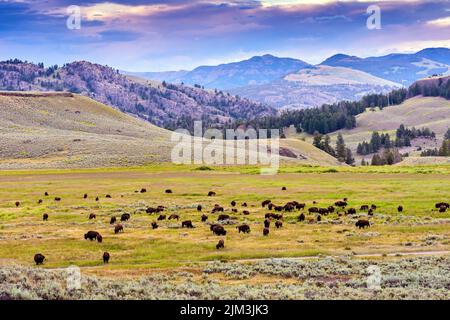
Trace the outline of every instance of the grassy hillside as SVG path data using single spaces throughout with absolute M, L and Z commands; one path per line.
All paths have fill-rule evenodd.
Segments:
M 344 130 L 338 131 L 343 134 L 346 142 L 353 150 L 356 150 L 357 144 L 364 140 L 369 141 L 373 131 L 386 132 L 390 134 L 393 139 L 395 136 L 395 130 L 402 124 L 411 127 L 415 126 L 417 128 L 428 127 L 437 134 L 437 141 L 423 139 L 419 139 L 413 143 L 414 148 L 410 150 L 403 150 L 407 152 L 416 150 L 419 146 L 423 148 L 433 148 L 440 144 L 443 136 L 450 126 L 450 101 L 437 97 L 420 97 L 407 99 L 404 103 L 398 106 L 387 107 L 382 110 L 375 109 L 366 111 L 356 117 L 357 124 L 356 128 L 349 130 Z M 332 135 L 332 140 L 335 140 L 337 133 Z
M 64 93 L 41 93 L 8 92 L 0 94 L 0 168 L 44 168 L 130 166 L 152 163 L 169 162 L 174 142 L 171 142 L 171 132 L 160 128 L 140 119 L 131 116 L 83 96 Z M 336 165 L 335 159 L 303 142 L 300 142 L 288 147 L 298 158 L 284 158 L 284 161 L 302 164 L 321 165 Z M 291 144 L 290 140 L 282 141 L 282 145 Z

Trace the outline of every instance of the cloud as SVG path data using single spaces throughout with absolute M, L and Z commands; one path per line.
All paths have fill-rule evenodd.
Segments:
M 441 27 L 445 27 L 450 26 L 450 17 L 444 17 L 446 18 L 441 18 L 433 20 L 427 22 L 429 25 Z

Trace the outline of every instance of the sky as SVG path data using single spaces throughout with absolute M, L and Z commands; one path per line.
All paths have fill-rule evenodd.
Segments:
M 201 65 L 214 65 L 247 59 L 255 55 L 272 54 L 277 56 L 297 58 L 310 63 L 319 63 L 333 54 L 342 53 L 364 57 L 384 55 L 391 53 L 412 53 L 427 47 L 450 47 L 450 0 L 431 1 L 407 0 L 397 1 L 341 0 L 175 0 L 88 1 L 66 0 L 0 0 L 0 60 L 15 58 L 52 65 L 82 60 L 108 65 L 122 70 L 141 71 L 190 70 Z M 373 16 L 366 10 L 374 4 L 380 9 L 380 29 L 367 28 L 367 20 Z M 77 21 L 67 7 L 72 5 L 78 6 L 80 14 L 80 28 L 68 28 L 67 23 Z

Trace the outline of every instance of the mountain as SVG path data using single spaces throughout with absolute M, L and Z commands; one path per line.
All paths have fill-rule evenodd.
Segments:
M 450 74 L 450 49 L 444 48 L 428 48 L 413 54 L 394 54 L 378 57 L 361 58 L 342 54 L 338 54 L 331 57 L 322 62 L 321 65 L 340 67 L 345 67 L 362 71 L 381 78 L 405 85 L 409 85 L 419 79 L 438 74 Z
M 31 91 L 67 91 L 84 95 L 102 103 L 113 106 L 123 111 L 140 117 L 156 125 L 172 129 L 179 128 L 191 128 L 194 120 L 203 120 L 205 125 L 214 124 L 221 124 L 238 119 L 247 119 L 275 113 L 275 110 L 268 106 L 218 91 L 209 90 L 178 84 L 163 84 L 152 81 L 143 81 L 122 75 L 116 69 L 84 61 L 70 63 L 60 67 L 54 66 L 46 68 L 41 64 L 34 64 L 17 60 L 11 60 L 4 62 L 0 62 L 0 90 Z
M 284 78 L 266 85 L 248 86 L 230 90 L 231 93 L 246 97 L 252 100 L 271 105 L 275 107 L 284 109 L 317 107 L 326 104 L 331 104 L 343 100 L 357 100 L 366 94 L 375 93 L 386 93 L 396 88 L 401 87 L 401 85 L 371 75 L 364 72 L 342 67 L 316 66 L 303 69 L 295 73 L 288 74 Z
M 153 125 L 141 119 L 126 114 L 84 96 L 65 92 L 0 92 L 0 169 L 50 168 L 81 168 L 131 166 L 153 163 L 171 162 L 171 153 L 175 143 L 171 141 L 172 132 Z M 280 139 L 280 155 L 287 155 L 281 158 L 281 162 L 288 162 L 292 164 L 325 165 L 338 165 L 337 160 L 302 140 Z
M 310 66 L 308 63 L 297 59 L 276 57 L 268 54 L 261 56 L 256 56 L 243 61 L 212 66 L 200 66 L 191 71 L 152 73 L 130 73 L 142 77 L 149 79 L 177 83 L 183 83 L 193 85 L 197 84 L 206 88 L 225 90 L 245 86 L 267 84 L 272 81 L 280 79 L 289 74 Z

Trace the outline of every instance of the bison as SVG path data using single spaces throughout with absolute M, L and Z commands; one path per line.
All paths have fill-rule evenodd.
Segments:
M 340 208 L 344 208 L 348 205 L 346 201 L 337 201 L 333 204 L 336 206 Z
M 167 194 L 172 194 L 173 193 L 171 189 L 166 189 L 165 192 Z
M 96 215 L 92 213 L 89 215 L 89 220 L 96 219 Z
M 312 207 L 308 209 L 308 212 L 311 213 L 318 213 L 319 211 L 320 210 L 316 207 Z
M 108 194 L 104 197 L 107 198 L 112 198 L 111 195 Z
M 368 211 L 369 210 L 369 206 L 367 205 L 361 205 L 360 210 L 363 211 Z
M 157 229 L 158 228 L 158 224 L 155 222 L 153 222 L 151 223 L 152 229 Z
M 441 213 L 445 213 L 447 209 L 448 208 L 444 205 L 443 205 L 439 208 L 439 212 Z
M 230 203 L 232 207 L 235 207 L 236 205 L 236 201 L 232 200 L 234 201 L 230 201 L 232 202 Z
M 243 210 L 243 215 L 250 215 L 250 212 L 247 210 Z
M 123 226 L 121 224 L 117 224 L 114 229 L 114 233 L 117 234 L 120 232 L 123 232 L 124 230 Z
M 282 191 L 286 191 L 287 189 L 284 185 L 281 189 Z
M 175 214 L 171 214 L 168 219 L 171 220 L 176 219 L 178 221 L 180 217 L 178 216 L 180 215 Z
M 356 213 L 356 209 L 354 208 L 349 208 L 346 213 L 346 214 L 351 215 L 357 214 Z
M 207 221 L 208 217 L 207 215 L 203 214 L 201 217 L 201 221 L 203 222 Z
M 278 220 L 278 221 L 275 222 L 275 225 L 277 229 L 282 227 L 283 223 L 282 222 Z
M 297 210 L 303 210 L 306 206 L 306 204 L 304 203 L 296 203 L 295 206 Z
M 84 194 L 83 198 L 86 199 L 88 198 L 88 195 L 86 194 Z
M 219 249 L 224 248 L 224 240 L 222 239 L 220 239 L 216 245 L 216 249 Z
M 270 226 L 270 220 L 269 219 L 265 219 L 264 222 L 264 226 L 265 228 L 269 228 Z
M 246 233 L 250 233 L 250 226 L 246 224 L 241 225 L 236 227 L 238 229 L 238 233 L 242 233 L 240 232 Z
M 124 213 L 121 215 L 121 219 L 119 219 L 123 222 L 128 221 L 130 218 L 131 217 L 129 213 Z
M 38 201 L 38 204 L 42 204 L 43 202 L 42 198 L 41 200 L 40 198 Z
M 229 220 L 230 218 L 230 216 L 226 214 L 222 214 L 218 216 L 218 221 L 220 221 Z
M 94 241 L 92 240 L 97 240 L 98 242 L 102 242 L 102 238 L 100 234 L 96 231 L 88 231 L 84 236 L 85 240 L 90 239 L 88 240 Z M 100 236 L 100 241 L 99 239 Z
M 96 203 L 97 202 L 99 201 L 99 197 L 97 196 L 95 199 Z
M 46 192 L 45 191 L 44 196 L 49 196 L 49 194 L 50 193 Z
M 362 219 L 358 220 L 355 224 L 355 226 L 359 228 L 359 229 L 363 229 L 367 227 L 370 227 L 370 222 L 367 220 Z
M 147 191 L 147 189 L 145 188 L 141 188 L 140 193 L 146 193 Z
M 214 225 L 213 229 L 212 227 L 212 232 L 216 235 L 221 236 L 225 236 L 227 232 L 224 228 L 223 226 L 219 225 Z
M 238 209 L 234 208 L 231 209 L 233 213 L 237 213 L 238 211 Z M 244 211 L 245 211 L 245 210 L 244 209 Z M 245 214 L 245 213 L 244 212 L 244 214 Z
M 43 216 L 43 221 L 48 221 L 48 219 L 49 215 L 46 213 L 44 213 Z
M 377 208 L 378 207 L 374 204 L 372 204 L 371 207 L 372 210 L 376 210 Z
M 108 252 L 104 252 L 103 255 L 103 261 L 105 264 L 109 263 L 110 258 L 110 254 Z
M 115 223 L 116 223 L 117 218 L 114 216 L 112 218 L 111 216 L 110 223 L 111 225 Z
M 163 214 L 159 215 L 160 216 L 156 219 L 159 221 L 165 220 L 166 219 L 166 215 L 161 215 Z
M 44 260 L 45 260 L 45 256 L 40 253 L 38 253 L 34 255 L 34 260 L 37 266 L 38 265 L 43 264 Z
M 398 213 L 403 212 L 403 206 L 399 205 L 401 206 L 398 206 L 397 211 L 400 212 Z
M 194 228 L 194 227 L 191 220 L 185 220 L 187 221 L 183 221 L 181 227 L 184 228 Z
M 242 207 L 247 207 L 248 206 L 246 202 L 244 202 L 243 204 L 242 202 Z
M 305 216 L 304 213 L 301 213 L 297 219 L 298 222 L 303 222 L 305 220 Z
M 197 206 L 197 211 L 200 212 L 202 211 L 202 206 L 200 205 Z
M 265 200 L 262 202 L 262 206 L 263 208 L 271 203 L 271 200 Z
M 263 230 L 263 236 L 268 236 L 269 234 L 269 228 L 265 227 Z
M 55 197 L 54 200 L 58 202 L 61 201 L 61 197 Z
M 18 201 L 16 201 L 15 204 L 16 207 L 19 207 L 20 206 L 20 202 Z
M 212 210 L 212 213 L 219 212 L 224 212 L 224 208 L 220 206 L 216 205 Z
M 212 191 L 209 191 L 208 194 L 209 197 L 216 196 L 216 192 Z

